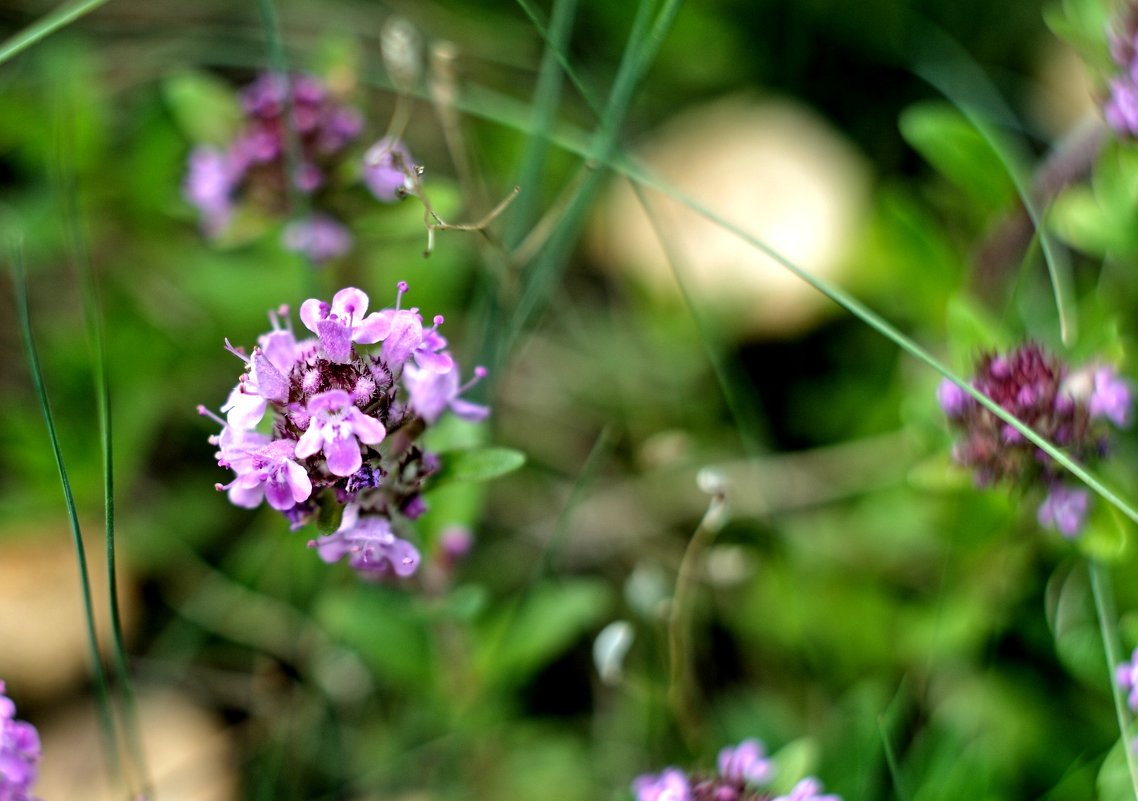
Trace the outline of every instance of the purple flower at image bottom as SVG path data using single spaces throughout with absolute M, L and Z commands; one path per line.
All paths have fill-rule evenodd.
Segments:
M 38 801 L 30 792 L 38 776 L 38 765 L 41 758 L 41 747 L 38 732 L 33 725 L 16 719 L 16 706 L 8 696 L 4 682 L 0 680 L 0 801 Z
M 658 774 L 645 774 L 638 777 L 632 782 L 632 788 L 636 801 L 692 801 L 691 790 L 689 779 L 685 772 L 675 767 L 668 767 Z

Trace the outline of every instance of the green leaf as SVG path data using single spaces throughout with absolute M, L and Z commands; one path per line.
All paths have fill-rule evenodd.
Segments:
M 1105 660 L 1101 635 L 1092 602 L 1091 590 L 1086 572 L 1079 563 L 1071 561 L 1055 571 L 1048 583 L 1046 593 L 1046 613 L 1060 661 L 1069 672 L 1090 686 L 1102 686 Z
M 600 623 L 610 606 L 610 590 L 602 581 L 578 580 L 573 582 L 540 584 L 518 601 L 517 606 L 494 617 L 486 636 L 481 638 L 478 663 L 481 672 L 489 681 L 510 684 L 523 682 L 567 649 L 583 634 Z
M 999 208 L 1006 204 L 1014 192 L 1014 187 L 1001 160 L 990 144 L 961 113 L 950 105 L 939 100 L 915 104 L 902 112 L 899 122 L 900 131 L 908 143 L 942 174 L 976 201 L 991 209 Z
M 179 126 L 191 141 L 198 144 L 224 145 L 231 141 L 237 132 L 241 115 L 239 103 L 233 89 L 223 82 L 205 73 L 187 70 L 173 74 L 163 82 L 163 94 L 168 105 Z
M 318 511 L 315 525 L 318 532 L 322 535 L 330 534 L 338 530 L 342 522 L 343 506 L 336 497 L 335 490 L 329 487 L 321 493 L 318 503 Z
M 813 773 L 818 761 L 818 747 L 814 740 L 807 738 L 801 738 L 787 744 L 771 757 L 775 767 L 774 777 L 771 782 L 771 791 L 777 795 L 789 795 L 799 780 Z
M 1099 772 L 1096 784 L 1098 791 L 1097 797 L 1099 801 L 1134 801 L 1135 790 L 1131 780 L 1125 753 L 1123 749 L 1129 745 L 1126 741 L 1119 739 L 1112 748 L 1105 759 Z
M 453 451 L 441 454 L 442 466 L 439 472 L 433 479 L 433 486 L 439 486 L 454 482 L 477 482 L 489 480 L 503 475 L 521 467 L 525 461 L 525 455 L 517 450 L 501 447 L 487 447 Z
M 381 678 L 400 687 L 422 688 L 434 676 L 435 660 L 426 623 L 413 598 L 401 590 L 362 584 L 350 589 L 340 589 L 325 593 L 315 607 L 315 617 L 328 634 L 358 653 Z
M 1048 219 L 1055 233 L 1067 243 L 1090 255 L 1101 256 L 1114 249 L 1118 238 L 1115 226 L 1089 187 L 1079 185 L 1067 189 L 1055 199 L 1050 209 Z
M 965 376 L 970 376 L 977 359 L 982 353 L 1007 348 L 1014 340 L 989 311 L 973 299 L 963 294 L 959 294 L 948 301 L 946 317 L 946 338 L 952 350 L 951 365 Z
M 1133 539 L 1134 523 L 1119 513 L 1114 507 L 1095 503 L 1084 530 L 1078 540 L 1079 549 L 1090 558 L 1107 564 L 1116 563 L 1129 558 Z

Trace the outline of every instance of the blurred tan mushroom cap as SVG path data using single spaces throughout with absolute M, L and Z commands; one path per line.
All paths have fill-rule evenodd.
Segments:
M 863 156 L 816 114 L 791 101 L 732 96 L 682 112 L 636 151 L 636 155 L 654 174 L 763 241 L 807 272 L 841 284 L 846 253 L 853 245 L 866 212 L 870 175 Z M 652 223 L 628 183 L 620 179 L 610 188 L 589 231 L 590 256 L 605 268 L 633 275 L 658 303 L 676 304 L 681 296 L 669 260 L 670 255 L 697 303 L 720 317 L 723 327 L 741 336 L 784 336 L 799 332 L 817 321 L 833 304 L 757 248 L 672 199 L 651 191 L 647 197 L 657 224 Z M 667 240 L 668 252 L 660 243 L 657 228 Z

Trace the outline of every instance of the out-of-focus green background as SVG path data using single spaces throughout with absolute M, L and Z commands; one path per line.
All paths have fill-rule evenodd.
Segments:
M 1124 357 L 1134 334 L 1132 208 L 1084 188 L 1059 219 L 1080 330 L 1064 347 L 1038 242 L 1014 235 L 1020 211 L 1007 165 L 968 115 L 991 119 L 1028 184 L 1036 164 L 1098 120 L 1106 40 L 1093 41 L 1099 3 L 736 0 L 683 3 L 623 115 L 617 150 L 582 171 L 581 153 L 619 76 L 638 3 L 578 2 L 566 55 L 574 76 L 539 88 L 548 2 L 276 2 L 288 65 L 351 85 L 371 140 L 383 135 L 395 101 L 378 49 L 381 27 L 395 13 L 415 24 L 429 50 L 450 42 L 451 73 L 427 69 L 405 135 L 434 203 L 449 221 L 477 220 L 513 187 L 535 131 L 552 136 L 544 167 L 490 229 L 492 236 L 441 231 L 429 260 L 417 201 L 390 207 L 356 198 L 353 255 L 317 271 L 279 246 L 279 222 L 220 246 L 203 240 L 181 190 L 188 150 L 222 124 L 213 90 L 237 91 L 273 62 L 259 4 L 112 1 L 0 65 L 0 235 L 8 262 L 16 240 L 28 267 L 34 329 L 96 575 L 101 572 L 101 458 L 90 348 L 76 276 L 84 253 L 98 279 L 108 340 L 123 603 L 147 746 L 163 799 L 625 799 L 633 776 L 671 764 L 711 768 L 718 747 L 755 735 L 780 754 L 781 782 L 812 772 L 848 801 L 1118 798 L 1119 734 L 1086 565 L 1088 553 L 1110 564 L 1123 647 L 1138 645 L 1138 573 L 1126 530 L 1097 533 L 1082 549 L 1037 528 L 1034 497 L 976 488 L 949 464 L 950 438 L 934 397 L 939 376 L 747 245 L 653 191 L 646 216 L 628 182 L 608 172 L 578 211 L 560 202 L 624 154 L 857 297 L 962 373 L 979 352 L 1033 337 L 1077 360 Z M 241 371 L 222 339 L 249 346 L 267 327 L 266 311 L 355 284 L 384 306 L 402 279 L 425 314 L 445 313 L 445 331 L 465 370 L 485 362 L 492 375 L 472 395 L 495 409 L 484 427 L 447 426 L 448 442 L 492 442 L 526 452 L 525 468 L 490 483 L 439 488 L 419 532 L 428 555 L 448 525 L 470 526 L 477 544 L 462 565 L 403 587 L 360 583 L 344 565 L 324 566 L 273 511 L 235 509 L 212 486 L 224 478 L 195 405 L 220 406 Z M 91 716 L 75 564 L 54 464 L 18 337 L 10 280 L 0 281 L 0 677 L 44 735 L 43 798 L 90 798 L 102 765 Z M 688 561 L 684 658 L 694 685 L 677 715 L 670 669 L 669 624 L 680 561 L 709 504 L 696 475 L 709 469 L 727 484 L 727 525 Z M 593 643 L 616 620 L 634 634 L 619 676 L 598 673 Z M 1125 433 L 1104 474 L 1127 497 L 1134 497 L 1135 442 Z M 20 1 L 0 6 L 0 36 L 24 29 L 52 6 Z M 454 102 L 432 102 L 431 84 L 448 76 Z M 538 121 L 552 86 L 559 90 L 553 126 Z M 1102 169 L 1123 188 L 1134 167 Z M 1112 142 L 1106 161 L 1134 159 Z

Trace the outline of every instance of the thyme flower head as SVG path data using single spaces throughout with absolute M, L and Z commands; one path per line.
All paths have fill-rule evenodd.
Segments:
M 433 328 L 424 328 L 418 309 L 399 308 L 407 284 L 400 282 L 395 307 L 368 313 L 369 297 L 353 286 L 338 291 L 330 302 L 310 298 L 300 307 L 300 319 L 313 336 L 297 338 L 286 307 L 270 314 L 272 330 L 261 336 L 250 354 L 226 342 L 227 349 L 244 362 L 245 369 L 222 408 L 224 419 L 199 406 L 199 412 L 213 418 L 222 428 L 209 441 L 217 447 L 218 464 L 236 474 L 229 483 L 217 485 L 235 505 L 252 509 L 263 502 L 283 513 L 295 529 L 318 520 L 333 532 L 309 543 L 326 563 L 345 559 L 359 574 L 374 578 L 407 578 L 419 567 L 419 551 L 399 534 L 427 508 L 421 492 L 440 467 L 440 457 L 424 450 L 419 438 L 447 409 L 467 420 L 482 420 L 490 409 L 458 397 L 471 384 L 459 385 L 459 368 L 438 329 L 443 320 L 436 316 Z M 475 381 L 486 372 L 477 367 Z
M 1128 424 L 1132 399 L 1130 385 L 1111 367 L 1097 363 L 1074 369 L 1035 343 L 1027 343 L 1005 354 L 988 353 L 979 360 L 971 385 L 1027 426 L 1083 464 L 1104 457 L 1109 451 L 1112 428 Z M 1046 496 L 1036 514 L 1041 524 L 1072 538 L 1081 532 L 1089 507 L 1089 494 L 1063 483 L 1063 470 L 1053 459 L 955 384 L 945 379 L 937 390 L 938 401 L 952 428 L 960 435 L 952 452 L 956 462 L 973 470 L 978 486 L 1003 484 L 1023 489 L 1042 488 Z

